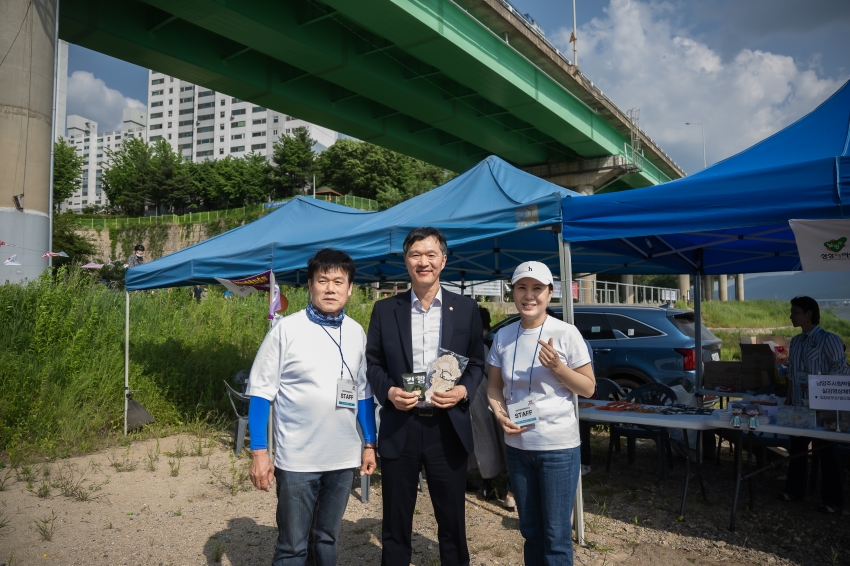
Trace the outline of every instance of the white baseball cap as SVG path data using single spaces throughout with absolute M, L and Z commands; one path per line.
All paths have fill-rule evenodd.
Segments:
M 521 279 L 528 277 L 532 278 L 546 285 L 553 284 L 553 277 L 549 268 L 544 263 L 533 261 L 521 263 L 515 270 L 511 280 L 512 285 Z

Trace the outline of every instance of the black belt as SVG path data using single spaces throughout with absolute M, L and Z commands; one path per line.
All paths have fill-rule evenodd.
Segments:
M 430 417 L 437 416 L 442 409 L 435 407 L 414 407 L 411 411 L 414 415 L 422 417 Z

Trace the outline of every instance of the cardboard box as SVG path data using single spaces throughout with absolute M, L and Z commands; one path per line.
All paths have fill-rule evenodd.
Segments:
M 740 344 L 765 344 L 768 342 L 772 342 L 780 346 L 787 346 L 789 341 L 785 336 L 772 336 L 767 335 L 763 336 L 758 336 L 740 337 Z
M 758 389 L 764 386 L 774 383 L 776 373 L 775 368 L 776 363 L 773 352 L 768 345 L 763 343 L 753 344 L 748 344 L 742 343 L 740 346 L 741 350 L 742 368 L 742 374 L 749 377 L 744 378 L 744 387 L 748 389 Z M 766 381 L 762 374 L 763 372 L 767 374 Z M 768 337 L 758 337 L 759 339 Z
M 733 387 L 738 391 L 743 391 L 742 374 L 742 366 L 741 362 L 706 362 L 704 365 L 703 388 L 707 389 L 713 389 L 717 386 Z
M 759 371 L 742 369 L 742 387 L 744 391 L 754 392 L 762 389 L 762 388 L 773 384 L 773 373 L 766 371 Z

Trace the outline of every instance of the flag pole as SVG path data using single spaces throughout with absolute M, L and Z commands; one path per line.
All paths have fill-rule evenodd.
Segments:
M 125 379 L 124 390 L 124 426 L 123 428 L 124 436 L 126 436 L 128 432 L 127 427 L 128 408 L 129 382 L 129 331 L 130 309 L 130 298 L 129 291 L 125 291 L 125 368 L 124 375 Z

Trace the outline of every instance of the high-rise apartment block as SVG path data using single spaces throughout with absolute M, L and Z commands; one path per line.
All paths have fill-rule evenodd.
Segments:
M 88 206 L 107 206 L 110 202 L 102 189 L 102 172 L 104 163 L 108 163 L 106 149 L 116 151 L 125 140 L 133 138 L 145 139 L 146 129 L 146 114 L 139 109 L 125 108 L 122 113 L 122 129 L 99 134 L 97 122 L 78 115 L 67 116 L 67 141 L 75 147 L 76 151 L 84 156 L 82 180 L 80 189 L 59 206 L 62 211 L 82 212 Z
M 219 159 L 228 156 L 243 157 L 253 151 L 269 159 L 275 142 L 298 127 L 306 127 L 315 142 L 314 150 L 322 151 L 339 139 L 336 132 L 236 98 L 151 70 L 149 74 L 149 82 L 147 138 L 150 143 L 164 138 L 187 160 L 198 162 L 208 159 Z

